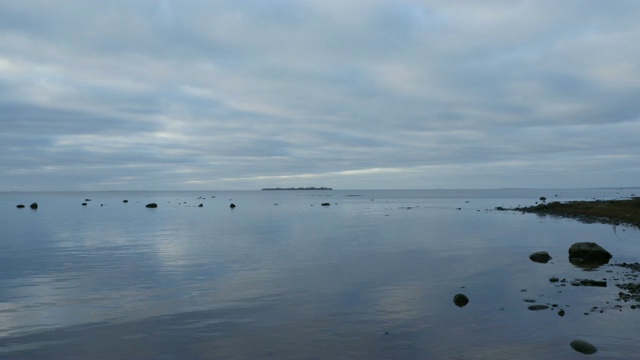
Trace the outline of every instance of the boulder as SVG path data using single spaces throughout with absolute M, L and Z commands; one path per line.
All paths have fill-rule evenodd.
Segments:
M 322 203 L 321 206 L 329 206 L 332 204 L 328 203 Z
M 533 261 L 539 263 L 546 263 L 553 258 L 545 251 L 540 251 L 538 252 L 533 253 L 528 257 Z
M 575 265 L 587 266 L 594 265 L 602 265 L 607 264 L 612 257 L 610 253 L 599 245 L 593 242 L 580 242 L 572 244 L 568 251 L 570 262 Z
M 459 307 L 463 307 L 467 305 L 469 301 L 468 297 L 466 295 L 462 294 L 456 294 L 453 299 L 455 305 Z
M 580 339 L 576 339 L 570 342 L 570 344 L 571 348 L 578 352 L 580 352 L 586 354 L 592 354 L 594 353 L 598 350 L 595 346 L 588 342 Z
M 88 203 L 84 202 L 83 201 L 82 206 L 87 206 L 87 204 Z
M 30 208 L 35 210 L 36 209 L 38 208 L 38 204 L 35 202 L 31 204 L 30 207 Z
M 121 201 L 124 203 L 128 203 L 128 200 L 124 199 L 126 200 Z
M 201 204 L 198 205 L 198 207 L 202 208 L 203 206 L 202 202 Z
M 155 203 L 150 203 L 145 206 L 147 208 L 156 208 L 159 206 Z
M 20 208 L 25 208 L 25 205 L 21 204 L 19 204 L 15 207 Z
M 236 207 L 237 206 L 233 203 L 231 203 L 230 205 L 230 209 L 231 207 L 232 209 Z

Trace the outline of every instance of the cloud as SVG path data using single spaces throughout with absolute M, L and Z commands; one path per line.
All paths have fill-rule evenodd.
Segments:
M 633 154 L 638 154 L 640 70 L 633 61 L 640 56 L 640 47 L 634 45 L 640 31 L 636 21 L 640 6 L 624 0 L 603 8 L 598 2 L 489 2 L 460 4 L 442 1 L 216 1 L 155 1 L 91 3 L 67 0 L 60 4 L 37 0 L 0 4 L 0 149 L 3 153 L 0 190 L 111 189 L 149 188 L 160 189 L 233 188 L 254 189 L 272 185 L 354 187 L 519 187 L 636 186 Z

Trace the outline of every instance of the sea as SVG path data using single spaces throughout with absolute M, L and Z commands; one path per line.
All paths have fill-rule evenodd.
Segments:
M 530 206 L 540 202 L 604 199 L 624 199 L 640 194 L 640 188 L 589 189 L 201 191 L 0 192 L 0 359 L 583 359 L 585 355 L 570 348 L 571 341 L 582 338 L 598 348 L 595 358 L 628 359 L 640 355 L 640 309 L 617 298 L 625 269 L 611 264 L 640 261 L 640 231 L 632 226 L 580 222 L 576 220 L 511 211 L 495 211 L 496 207 Z M 568 249 L 574 242 L 595 241 L 614 255 L 610 264 L 593 270 L 576 267 L 568 261 Z M 575 279 L 605 280 L 607 287 L 570 286 Z M 529 260 L 530 253 L 546 250 L 553 258 L 546 265 Z M 470 299 L 467 305 L 459 308 L 452 299 L 462 293 Z M 543 310 L 529 310 L 535 304 L 549 306 Z M 552 276 L 566 281 L 550 283 Z M 36 211 L 28 205 L 38 203 Z

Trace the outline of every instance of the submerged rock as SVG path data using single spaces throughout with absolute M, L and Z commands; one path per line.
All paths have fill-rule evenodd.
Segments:
M 230 209 L 231 207 L 232 209 L 237 207 L 236 206 L 234 203 L 231 203 L 230 205 Z
M 456 294 L 453 299 L 455 305 L 459 307 L 463 307 L 467 305 L 469 302 L 469 300 L 467 296 L 463 294 Z
M 128 200 L 124 199 L 126 200 L 121 201 L 124 203 L 128 203 Z
M 87 206 L 87 204 L 88 203 L 84 202 L 83 201 L 82 206 Z
M 539 304 L 537 305 L 532 305 L 528 307 L 529 310 L 536 311 L 549 309 L 549 306 L 547 305 L 543 305 Z
M 599 245 L 593 242 L 579 242 L 573 244 L 568 250 L 570 262 L 575 265 L 582 266 L 588 266 L 595 265 L 597 266 L 607 264 L 612 257 L 610 253 Z
M 592 354 L 596 352 L 597 352 L 597 348 L 595 346 L 588 342 L 580 339 L 576 339 L 570 342 L 570 344 L 571 348 L 578 352 L 580 352 L 586 354 Z
M 198 207 L 201 208 L 203 207 L 203 204 L 199 204 Z
M 36 209 L 38 208 L 38 204 L 35 202 L 31 204 L 30 207 L 30 208 L 35 210 Z
M 155 203 L 150 203 L 145 206 L 147 208 L 156 208 L 159 206 Z
M 329 206 L 332 204 L 328 203 L 322 203 L 321 206 Z
M 25 205 L 21 204 L 19 204 L 15 207 L 20 208 L 25 208 Z
M 553 258 L 545 251 L 540 251 L 538 252 L 532 253 L 529 257 L 532 261 L 540 263 L 546 263 Z

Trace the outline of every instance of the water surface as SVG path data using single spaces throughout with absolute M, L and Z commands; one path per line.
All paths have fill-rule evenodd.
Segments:
M 639 231 L 631 227 L 580 223 L 573 220 L 491 210 L 497 206 L 533 205 L 541 195 L 551 200 L 607 199 L 628 197 L 639 189 L 537 190 L 511 189 L 507 190 L 331 191 L 0 193 L 0 357 L 13 359 L 98 358 L 217 359 L 348 359 L 417 358 L 496 359 L 583 358 L 567 345 L 576 337 L 595 343 L 601 357 L 625 359 L 640 351 L 637 343 L 639 310 L 615 308 L 617 290 L 612 281 L 621 268 L 605 267 L 589 272 L 573 267 L 566 257 L 568 247 L 575 241 L 596 241 L 614 254 L 613 262 L 640 261 Z M 549 277 L 610 279 L 607 288 L 558 287 L 548 282 Z M 529 262 L 528 254 L 544 249 L 554 257 L 548 265 Z M 524 298 L 559 306 L 551 310 L 528 311 Z M 456 308 L 451 298 L 461 291 L 472 300 L 465 308 Z M 144 208 L 150 201 L 159 204 L 157 209 Z M 39 202 L 38 210 L 28 209 L 30 202 Z M 566 311 L 564 318 L 557 315 L 559 307 Z M 21 202 L 27 209 L 15 208 Z

